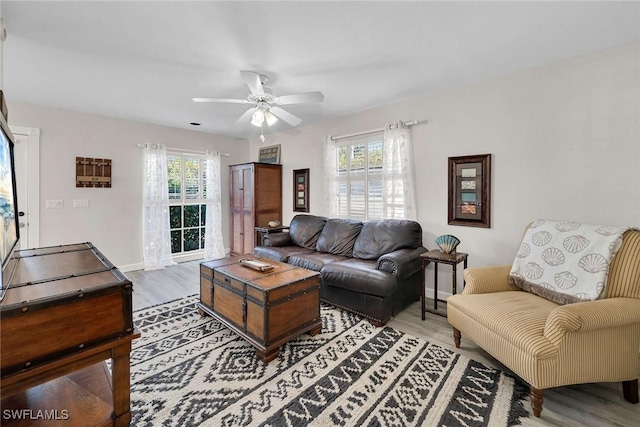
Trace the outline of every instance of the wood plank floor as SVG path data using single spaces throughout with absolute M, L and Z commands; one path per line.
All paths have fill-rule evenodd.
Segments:
M 624 426 L 635 427 L 640 426 L 640 404 L 633 405 L 623 399 L 621 383 L 601 383 L 569 386 L 545 390 L 542 416 L 539 420 L 532 417 L 524 421 L 523 426 Z M 154 271 L 137 271 L 126 273 L 134 285 L 133 303 L 134 310 L 199 293 L 199 261 L 193 261 Z M 415 302 L 388 323 L 391 327 L 457 352 L 495 368 L 507 370 L 505 367 L 469 340 L 462 339 L 461 349 L 455 349 L 451 329 L 445 318 L 428 313 L 426 321 L 421 321 L 420 302 Z M 531 412 L 528 400 L 524 407 Z

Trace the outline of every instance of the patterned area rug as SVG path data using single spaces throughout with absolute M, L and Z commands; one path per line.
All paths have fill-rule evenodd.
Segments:
M 255 358 L 255 349 L 211 317 L 200 317 L 195 306 L 198 297 L 194 296 L 134 312 L 134 320 L 143 337 L 134 341 L 131 364 L 132 426 L 333 426 L 505 426 L 519 424 L 520 419 L 528 416 L 522 401 L 528 390 L 519 380 L 448 350 L 389 328 L 376 328 L 358 316 L 325 305 L 321 308 L 323 332 L 313 337 L 306 334 L 281 347 L 279 357 L 267 365 Z

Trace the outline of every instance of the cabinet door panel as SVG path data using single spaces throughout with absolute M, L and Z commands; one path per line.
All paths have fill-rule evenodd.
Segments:
M 243 191 L 243 206 L 244 210 L 254 210 L 254 205 L 253 172 L 253 168 L 246 168 L 242 169 Z
M 244 206 L 243 183 L 243 174 L 241 169 L 231 169 L 231 210 L 242 210 Z
M 255 196 L 255 209 L 258 211 L 281 211 L 282 197 L 281 198 L 282 186 L 282 178 L 281 169 L 263 167 L 256 170 L 256 180 L 258 187 Z
M 245 213 L 243 216 L 244 225 L 243 226 L 243 235 L 244 253 L 252 253 L 254 246 L 255 224 L 254 219 L 252 214 Z
M 244 216 L 241 211 L 239 212 L 232 212 L 231 217 L 232 226 L 231 229 L 231 252 L 238 254 L 244 254 Z

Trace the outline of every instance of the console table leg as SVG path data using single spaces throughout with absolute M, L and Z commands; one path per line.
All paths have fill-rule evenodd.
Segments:
M 131 342 L 126 343 L 116 347 L 111 350 L 112 360 L 112 375 L 113 397 L 113 413 L 114 427 L 129 427 L 131 418 L 130 405 L 130 362 Z
M 468 266 L 468 259 L 465 257 L 463 266 L 464 265 L 463 272 L 463 274 L 465 269 L 466 270 Z M 463 290 L 466 285 L 466 282 L 464 278 L 464 274 L 463 275 Z
M 421 285 L 421 316 L 423 321 L 427 318 L 425 317 L 426 307 L 426 276 L 425 272 L 426 268 L 425 262 L 421 261 L 422 265 L 421 266 L 421 280 L 422 278 Z
M 434 261 L 434 311 L 437 310 L 438 294 L 438 263 Z
M 455 264 L 451 267 L 453 268 L 452 273 L 452 295 L 455 295 L 457 292 L 457 264 Z

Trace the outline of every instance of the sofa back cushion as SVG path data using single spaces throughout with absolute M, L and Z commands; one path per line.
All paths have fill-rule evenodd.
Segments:
M 316 244 L 322 230 L 327 222 L 327 218 L 310 215 L 297 215 L 291 220 L 289 230 L 290 237 L 293 243 L 298 246 L 314 250 L 316 249 Z
M 343 219 L 329 219 L 326 223 L 317 241 L 316 250 L 320 252 L 324 252 L 336 255 L 352 256 L 355 241 L 362 229 L 363 223 L 357 220 Z
M 354 244 L 353 256 L 362 259 L 376 259 L 385 254 L 403 248 L 416 248 L 422 245 L 422 229 L 419 223 L 409 220 L 385 219 L 387 220 L 375 220 L 366 222 Z

